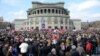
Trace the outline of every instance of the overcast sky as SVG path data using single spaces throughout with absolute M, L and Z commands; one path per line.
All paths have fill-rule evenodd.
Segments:
M 32 7 L 32 1 L 37 1 L 47 3 L 63 2 L 65 3 L 64 8 L 68 9 L 70 11 L 70 15 L 71 19 L 81 19 L 83 21 L 93 21 L 100 20 L 100 0 L 0 0 L 0 16 L 3 16 L 5 21 L 10 21 L 11 22 L 15 19 L 26 19 L 27 18 L 27 14 L 26 11 L 30 8 Z

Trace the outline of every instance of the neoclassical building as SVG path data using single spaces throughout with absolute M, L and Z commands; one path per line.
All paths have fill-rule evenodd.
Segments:
M 53 28 L 57 27 L 58 28 L 62 27 L 65 28 L 72 28 L 81 29 L 81 20 L 77 19 L 78 20 L 70 20 L 69 11 L 68 9 L 64 8 L 64 3 L 63 2 L 55 3 L 44 3 L 36 2 L 32 2 L 32 8 L 29 8 L 27 11 L 27 19 L 16 19 L 14 20 L 15 28 L 16 29 L 24 29 L 25 30 L 38 27 L 40 29 L 44 29 L 42 28 L 47 29 L 49 27 Z M 78 22 L 77 26 L 76 24 L 75 26 L 74 21 L 75 23 Z

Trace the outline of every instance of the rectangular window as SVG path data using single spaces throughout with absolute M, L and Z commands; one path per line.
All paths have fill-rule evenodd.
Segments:
M 63 18 L 60 18 L 60 23 L 63 24 Z
M 67 18 L 65 18 L 65 24 L 67 24 Z
M 33 24 L 33 18 L 31 18 L 30 23 L 31 24 Z
M 39 24 L 39 18 L 35 18 L 35 24 Z
M 50 17 L 48 17 L 47 21 L 48 19 L 48 24 L 51 24 L 52 22 Z
M 54 18 L 54 23 L 57 24 L 58 24 L 58 19 L 56 18 Z

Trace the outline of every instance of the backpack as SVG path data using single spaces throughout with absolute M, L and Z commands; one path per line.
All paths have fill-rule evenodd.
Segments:
M 86 46 L 86 51 L 91 51 L 92 49 L 92 44 L 91 43 L 87 43 Z

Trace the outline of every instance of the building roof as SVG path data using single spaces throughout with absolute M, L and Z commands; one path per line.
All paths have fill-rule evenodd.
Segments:
M 45 5 L 51 5 L 60 4 L 64 4 L 64 2 L 60 2 L 54 3 L 46 3 L 36 2 L 32 2 L 32 4 L 36 4 Z
M 52 3 L 46 3 L 36 2 L 32 2 L 32 8 L 36 8 L 45 7 L 62 7 L 63 9 L 64 5 L 64 2 Z
M 54 8 L 61 9 L 67 11 L 69 10 L 62 7 L 52 6 L 47 7 L 49 6 L 46 6 L 44 7 L 32 8 L 28 9 L 27 12 L 37 9 L 44 8 Z

